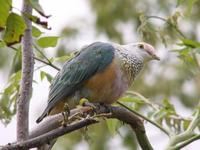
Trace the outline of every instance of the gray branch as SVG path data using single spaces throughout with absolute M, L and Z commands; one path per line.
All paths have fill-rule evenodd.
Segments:
M 28 140 L 20 142 L 7 145 L 2 148 L 2 150 L 8 150 L 30 148 L 38 147 L 44 144 L 49 143 L 54 139 L 58 138 L 58 137 L 81 128 L 99 122 L 93 118 L 97 118 L 93 116 L 88 118 L 87 117 L 81 120 L 74 123 L 73 122 L 65 127 L 61 126 L 62 114 L 58 114 L 53 116 L 48 117 L 32 131 L 30 135 Z M 143 150 L 153 150 L 153 149 L 146 135 L 145 129 L 143 123 L 143 121 L 137 116 L 125 108 L 112 106 L 101 106 L 101 105 L 96 108 L 95 109 L 96 114 L 100 116 L 103 115 L 104 117 L 111 118 L 115 118 L 126 123 L 130 125 L 131 127 L 135 132 L 138 141 L 140 145 Z M 84 112 L 84 110 L 77 109 L 70 111 L 70 115 L 72 115 L 78 112 Z M 84 107 L 80 109 L 88 109 L 88 105 Z
M 34 63 L 32 47 L 32 28 L 31 21 L 23 15 L 27 27 L 24 34 L 24 35 L 22 39 L 22 78 L 20 88 L 20 94 L 19 99 L 17 103 L 17 141 L 22 141 L 28 139 L 29 117 L 28 119 L 29 109 L 29 103 L 32 87 L 33 71 Z M 32 9 L 28 1 L 29 0 L 23 0 L 23 4 L 22 9 L 23 14 L 30 14 L 32 13 Z

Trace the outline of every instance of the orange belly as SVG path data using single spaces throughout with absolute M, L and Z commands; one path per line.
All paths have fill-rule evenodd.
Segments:
M 108 104 L 110 104 L 116 101 L 124 92 L 128 87 L 128 85 L 126 85 L 127 80 L 126 79 L 118 66 L 114 60 L 105 70 L 99 73 L 98 73 L 92 77 L 85 83 L 83 88 L 89 90 L 91 94 L 90 94 L 88 99 L 92 102 L 100 102 Z M 126 83 L 125 84 L 125 85 L 122 84 Z
M 123 73 L 118 66 L 114 60 L 106 69 L 101 72 L 97 73 L 84 83 L 82 87 L 76 91 L 70 97 L 66 97 L 66 99 L 61 101 L 51 110 L 50 115 L 55 114 L 56 114 L 63 111 L 65 101 L 71 107 L 69 108 L 74 108 L 78 103 L 81 98 L 86 98 L 91 102 L 99 102 L 107 104 L 110 104 L 116 101 L 128 88 L 129 83 L 128 82 L 127 78 L 123 74 Z

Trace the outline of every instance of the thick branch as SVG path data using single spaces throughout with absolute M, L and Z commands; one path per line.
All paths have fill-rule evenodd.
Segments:
M 29 139 L 30 140 L 19 142 L 21 143 L 11 145 L 3 148 L 2 150 L 18 150 L 30 148 L 38 147 L 45 143 L 50 143 L 50 141 L 54 139 L 67 133 L 69 133 L 73 131 L 77 130 L 85 126 L 87 126 L 91 124 L 97 123 L 97 121 L 93 119 L 85 119 L 78 122 L 68 126 L 64 127 L 63 126 L 51 131 L 47 133 L 42 135 L 35 138 Z
M 29 119 L 28 120 L 29 108 L 29 101 L 32 88 L 33 69 L 34 63 L 33 59 L 32 42 L 32 28 L 31 21 L 23 15 L 27 27 L 25 31 L 24 35 L 22 39 L 22 79 L 20 87 L 20 95 L 19 99 L 17 103 L 17 141 L 21 141 L 27 139 L 28 137 Z M 32 13 L 32 9 L 28 1 L 29 0 L 23 0 L 23 9 L 22 7 L 23 14 L 30 14 Z
M 36 147 L 49 142 L 54 139 L 60 136 L 73 131 L 97 122 L 97 121 L 93 119 L 97 117 L 93 116 L 89 118 L 88 118 L 72 124 L 65 127 L 59 127 L 61 118 L 62 118 L 60 113 L 58 115 L 47 117 L 47 119 L 42 122 L 35 131 L 31 133 L 30 138 L 29 140 L 14 144 L 8 145 L 3 148 L 3 150 L 10 150 L 20 148 L 31 148 Z M 106 113 L 105 117 L 110 118 L 115 118 L 120 120 L 130 125 L 135 132 L 140 145 L 141 146 L 143 150 L 151 150 L 153 149 L 148 140 L 142 120 L 137 116 L 128 110 L 124 108 L 120 107 L 108 106 L 100 106 L 95 109 L 95 112 L 101 116 L 101 115 Z M 81 110 L 73 110 L 72 114 L 76 113 L 77 112 Z M 38 131 L 44 131 L 45 129 L 46 133 L 42 132 L 40 136 Z M 86 109 L 89 107 L 85 107 L 82 109 Z M 52 130 L 54 126 L 55 128 L 56 129 Z

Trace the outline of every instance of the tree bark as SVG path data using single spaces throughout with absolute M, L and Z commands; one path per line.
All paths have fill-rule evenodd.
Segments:
M 28 14 L 32 14 L 32 8 L 29 3 L 28 0 L 23 0 L 22 13 L 23 16 L 27 27 L 25 31 L 24 35 L 22 39 L 22 77 L 20 87 L 20 95 L 17 104 L 17 140 L 18 142 L 21 141 L 28 139 L 29 121 L 29 116 L 28 118 L 29 112 L 29 102 L 31 94 L 32 88 L 33 71 L 34 63 L 32 45 L 32 26 L 31 21 L 25 16 Z
M 83 118 L 83 119 L 79 121 L 73 122 L 65 127 L 61 126 L 62 114 L 56 114 L 58 115 L 51 116 L 46 118 L 42 123 L 38 125 L 36 129 L 32 131 L 30 135 L 30 139 L 27 140 L 22 142 L 16 143 L 11 144 L 4 147 L 3 148 L 2 150 L 8 150 L 30 148 L 38 147 L 44 144 L 48 143 L 54 139 L 58 138 L 58 137 L 70 132 L 77 130 L 81 128 L 98 122 L 99 121 L 95 120 L 97 117 L 92 116 L 88 118 Z M 153 150 L 153 149 L 146 135 L 145 129 L 143 123 L 143 121 L 137 116 L 125 108 L 112 106 L 101 106 L 95 109 L 95 113 L 100 116 L 103 116 L 109 118 L 115 118 L 120 120 L 130 125 L 135 132 L 138 141 L 140 145 L 143 150 Z M 77 110 L 70 112 L 70 115 L 73 115 L 75 113 L 81 111 L 77 109 Z

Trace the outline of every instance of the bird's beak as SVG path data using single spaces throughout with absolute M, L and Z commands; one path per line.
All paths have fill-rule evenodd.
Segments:
M 155 54 L 153 55 L 153 59 L 154 59 L 159 61 L 160 59 L 160 57 Z

